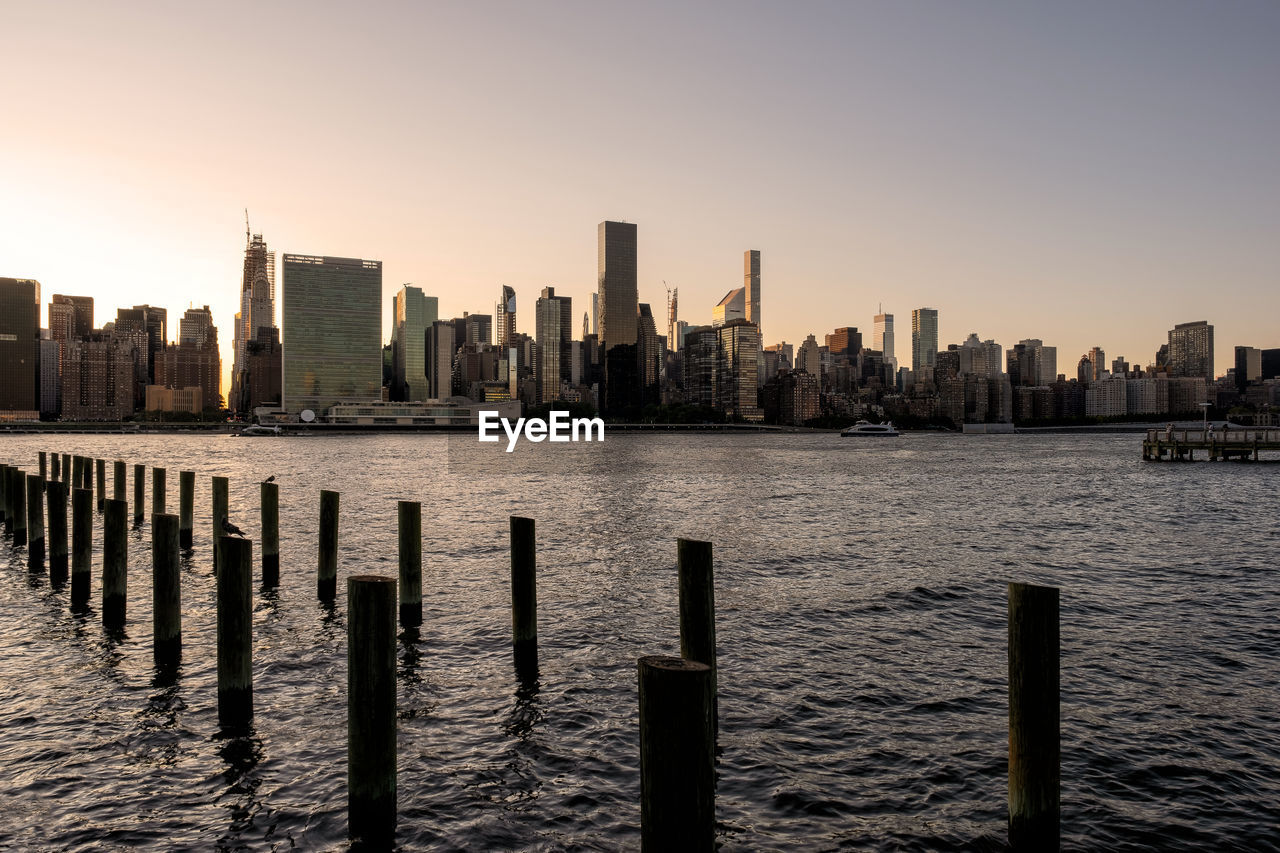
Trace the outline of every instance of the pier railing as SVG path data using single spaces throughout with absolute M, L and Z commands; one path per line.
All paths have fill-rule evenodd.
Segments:
M 1167 427 L 1147 430 L 1143 443 L 1143 459 L 1149 461 L 1195 461 L 1197 451 L 1205 451 L 1205 458 L 1211 461 L 1226 460 L 1261 461 L 1261 452 L 1280 450 L 1280 428 L 1215 427 L 1195 429 Z

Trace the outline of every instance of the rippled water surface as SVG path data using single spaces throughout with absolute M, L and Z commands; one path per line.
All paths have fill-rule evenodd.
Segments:
M 610 435 L 604 445 L 542 445 L 534 465 L 488 457 L 470 462 L 454 439 L 431 435 L 244 439 L 221 436 L 3 436 L 0 458 L 34 472 L 38 449 L 167 466 L 170 508 L 177 507 L 177 470 L 197 470 L 196 545 L 184 563 L 184 666 L 175 685 L 157 685 L 151 665 L 150 525 L 130 532 L 129 621 L 124 637 L 109 637 L 100 626 L 100 556 L 95 556 L 92 612 L 78 615 L 6 536 L 0 559 L 0 849 L 331 849 L 345 847 L 345 575 L 396 572 L 396 499 L 423 501 L 425 626 L 399 642 L 399 841 L 403 850 L 622 849 L 639 847 L 636 657 L 678 651 L 675 538 L 709 539 L 715 543 L 720 675 L 719 839 L 725 851 L 1000 849 L 1006 816 L 1006 583 L 1013 579 L 1062 587 L 1063 832 L 1069 849 L 1280 850 L 1280 596 L 1277 497 L 1280 466 L 1142 464 L 1136 436 L 906 436 L 895 442 L 843 440 L 831 435 Z M 281 484 L 282 582 L 278 594 L 257 592 L 254 631 L 255 723 L 251 738 L 220 738 L 216 718 L 215 608 L 209 549 L 209 475 L 231 477 L 231 517 L 257 540 L 257 481 L 274 473 Z M 521 688 L 511 663 L 507 516 L 537 518 L 541 670 L 536 686 Z M 339 599 L 332 610 L 315 601 L 318 489 L 342 492 Z

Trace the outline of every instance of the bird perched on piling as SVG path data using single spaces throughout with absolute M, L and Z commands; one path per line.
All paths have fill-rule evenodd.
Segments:
M 242 530 L 225 518 L 222 521 L 222 529 L 225 534 L 237 536 L 243 538 L 245 535 Z
M 276 478 L 273 474 L 263 481 L 264 484 L 274 482 Z

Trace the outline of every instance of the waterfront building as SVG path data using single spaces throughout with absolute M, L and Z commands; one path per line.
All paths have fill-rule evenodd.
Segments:
M 936 356 L 938 349 L 938 310 L 926 307 L 912 310 L 912 368 L 918 379 L 922 375 L 929 376 L 937 365 Z
M 54 294 L 49 305 L 49 322 L 50 338 L 63 342 L 84 337 L 92 333 L 94 316 L 94 301 L 92 297 Z
M 40 336 L 40 283 L 30 279 L 0 278 L 0 420 L 35 420 L 39 418 L 40 402 L 39 344 Z
M 392 330 L 393 381 L 392 386 L 393 399 L 413 401 L 424 400 L 429 397 L 426 367 L 426 345 L 427 329 L 438 320 L 438 298 L 426 296 L 420 288 L 405 283 L 393 297 L 394 320 Z
M 41 338 L 39 342 L 40 396 L 39 411 L 41 419 L 56 419 L 60 414 L 61 408 L 62 379 L 61 372 L 62 352 L 63 342 L 51 339 L 48 330 L 41 330 Z
M 695 406 L 714 407 L 716 398 L 716 364 L 718 341 L 718 334 L 716 328 L 711 326 L 698 326 L 690 328 L 685 334 L 682 360 L 685 402 Z
M 246 350 L 245 388 L 243 396 L 248 398 L 244 412 L 251 412 L 256 408 L 269 405 L 278 407 L 281 401 L 282 379 L 282 361 L 283 353 L 279 337 L 279 329 L 274 327 L 260 327 L 254 340 L 250 341 Z
M 133 336 L 118 336 L 110 332 L 95 332 L 86 337 L 68 342 L 63 364 L 62 420 L 67 421 L 119 421 L 134 414 L 135 346 Z
M 1235 346 L 1234 351 L 1234 378 L 1238 391 L 1243 393 L 1247 385 L 1262 378 L 1262 350 L 1257 348 L 1245 346 Z
M 1214 380 L 1214 327 L 1205 321 L 1177 324 L 1168 334 L 1168 371 L 1171 377 L 1202 377 L 1207 381 Z
M 338 403 L 322 413 L 324 421 L 334 424 L 377 426 L 447 426 L 462 427 L 478 425 L 480 412 L 495 412 L 497 418 L 505 418 L 513 423 L 521 417 L 521 403 L 494 399 L 476 402 L 466 398 L 454 397 L 447 400 L 434 399 L 420 402 L 388 402 Z
M 182 388 L 168 388 L 158 385 L 149 385 L 146 390 L 145 410 L 149 412 L 200 414 L 203 410 L 203 393 L 201 388 L 197 386 Z
M 553 287 L 545 287 L 535 305 L 535 337 L 537 345 L 535 356 L 535 373 L 537 384 L 537 401 L 541 403 L 557 399 L 560 395 L 562 351 L 566 349 L 568 343 L 565 325 L 572 313 L 570 297 L 556 297 Z
M 716 407 L 735 419 L 749 421 L 763 421 L 763 413 L 757 402 L 758 353 L 760 349 L 759 332 L 755 324 L 742 319 L 733 321 L 717 329 L 717 341 L 716 376 L 714 380 Z
M 1113 376 L 1091 382 L 1085 392 L 1085 414 L 1089 417 L 1121 417 L 1127 414 L 1127 402 L 1128 388 L 1126 378 Z
M 307 409 L 318 415 L 340 401 L 375 401 L 381 398 L 382 317 L 381 312 L 382 266 L 381 261 L 321 256 L 284 254 L 283 259 L 282 315 L 283 361 L 282 405 L 291 419 Z

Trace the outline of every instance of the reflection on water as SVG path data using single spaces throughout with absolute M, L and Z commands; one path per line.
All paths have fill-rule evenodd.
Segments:
M 610 435 L 604 444 L 555 446 L 553 455 L 477 454 L 463 436 L 372 436 L 245 440 L 219 436 L 6 436 L 2 455 L 28 467 L 40 448 L 151 462 L 196 473 L 195 547 L 182 553 L 183 664 L 158 673 L 151 652 L 150 529 L 146 522 L 130 534 L 128 622 L 120 633 L 101 629 L 101 516 L 97 514 L 90 604 L 71 613 L 67 589 L 26 568 L 27 550 L 0 539 L 0 759 L 9 783 L 0 787 L 0 849 L 342 849 L 346 844 L 346 575 L 396 572 L 396 500 L 423 502 L 423 625 L 397 637 L 400 849 L 632 849 L 639 845 L 635 658 L 679 651 L 674 559 L 677 536 L 715 542 L 719 683 L 718 837 L 723 851 L 818 849 L 997 850 L 1004 837 L 1006 783 L 1005 584 L 1013 579 L 1062 587 L 1063 838 L 1074 849 L 1275 849 L 1280 797 L 1280 626 L 1273 468 L 1241 465 L 1144 466 L 1134 436 L 907 436 L 891 445 L 861 446 L 826 435 Z M 211 475 L 230 477 L 230 512 L 255 540 L 262 472 L 280 482 L 281 586 L 257 591 L 254 610 L 255 717 L 251 731 L 219 737 L 216 701 L 216 590 L 209 555 Z M 537 518 L 539 646 L 536 662 L 512 653 L 507 516 Z M 341 491 L 338 600 L 326 605 L 315 594 L 318 489 Z

